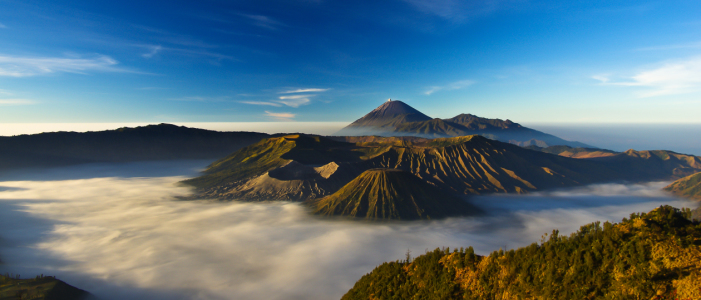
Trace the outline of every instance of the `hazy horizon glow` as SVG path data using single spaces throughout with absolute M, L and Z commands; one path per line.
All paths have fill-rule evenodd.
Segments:
M 627 185 L 619 184 L 601 184 L 571 189 L 540 192 L 525 196 L 503 195 L 474 197 L 470 200 L 490 212 L 486 216 L 448 219 L 438 221 L 374 223 L 321 219 L 308 215 L 305 208 L 297 203 L 281 202 L 255 203 L 194 201 L 175 201 L 173 196 L 189 193 L 187 188 L 174 186 L 175 182 L 196 174 L 207 163 L 203 161 L 179 161 L 89 165 L 1 174 L 0 183 L 0 255 L 5 263 L 0 266 L 0 272 L 10 272 L 32 277 L 38 274 L 53 275 L 104 299 L 338 299 L 363 275 L 384 261 L 403 259 L 408 248 L 414 257 L 437 247 L 474 247 L 479 254 L 486 254 L 500 248 L 516 248 L 539 241 L 542 234 L 558 228 L 562 234 L 568 234 L 589 222 L 610 220 L 616 222 L 634 212 L 648 211 L 664 203 L 679 207 L 697 205 L 691 201 L 670 197 L 661 191 L 666 182 Z

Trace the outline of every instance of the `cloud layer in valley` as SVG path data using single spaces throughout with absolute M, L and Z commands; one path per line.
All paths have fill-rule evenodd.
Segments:
M 252 203 L 197 201 L 176 201 L 173 197 L 189 193 L 188 189 L 173 184 L 194 174 L 207 162 L 184 162 L 85 166 L 3 175 L 0 182 L 0 255 L 6 264 L 0 266 L 0 271 L 32 276 L 39 274 L 55 275 L 71 284 L 90 291 L 102 299 L 338 299 L 363 275 L 384 261 L 403 259 L 408 248 L 414 256 L 441 246 L 457 247 L 473 245 L 479 254 L 486 254 L 501 247 L 519 247 L 538 241 L 542 234 L 557 228 L 564 234 L 576 230 L 581 225 L 598 220 L 617 221 L 633 212 L 646 211 L 665 203 L 680 207 L 691 203 L 662 194 L 659 190 L 665 183 L 630 185 L 609 184 L 521 196 L 475 196 L 472 201 L 489 211 L 487 216 L 426 222 L 396 223 L 372 223 L 322 219 L 309 216 L 302 205 L 284 202 Z

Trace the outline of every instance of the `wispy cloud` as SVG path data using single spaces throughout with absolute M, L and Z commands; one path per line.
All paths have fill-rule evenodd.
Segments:
M 311 102 L 309 98 L 315 95 L 291 95 L 289 96 L 282 96 L 278 98 L 281 99 L 276 101 L 276 102 L 292 107 L 296 108 L 302 105 L 305 105 L 310 103 Z
M 666 63 L 657 68 L 640 72 L 624 81 L 612 81 L 608 75 L 600 75 L 592 76 L 592 78 L 599 81 L 604 85 L 609 85 L 635 87 L 644 87 L 650 89 L 637 94 L 641 97 L 649 97 L 678 94 L 683 94 L 701 91 L 701 57 L 697 57 L 686 60 Z
M 329 88 L 324 89 L 320 88 L 299 88 L 301 89 L 297 89 L 280 92 L 280 94 L 302 93 L 317 92 L 324 92 L 330 90 Z
M 0 23 L 0 29 L 5 29 L 8 27 L 2 23 Z
M 203 102 L 219 102 L 226 101 L 230 98 L 226 96 L 220 97 L 196 96 L 187 96 L 185 97 L 174 98 L 170 98 L 167 100 L 178 101 L 184 101 Z
M 150 58 L 159 53 L 163 48 L 161 45 L 151 46 L 151 51 L 147 53 L 142 54 L 142 57 L 146 58 Z
M 426 92 L 423 93 L 426 95 L 430 95 L 436 92 L 446 90 L 456 90 L 464 88 L 474 84 L 476 82 L 472 80 L 460 80 L 462 81 L 458 81 L 442 86 L 433 86 L 429 88 Z
M 239 103 L 254 105 L 271 106 L 277 107 L 281 107 L 283 105 L 276 103 L 272 102 L 260 101 L 239 101 Z
M 694 43 L 678 44 L 665 45 L 646 47 L 635 49 L 638 51 L 650 51 L 665 50 L 686 49 L 697 49 L 701 48 L 701 42 L 692 42 Z
M 454 22 L 462 22 L 470 19 L 476 16 L 485 15 L 501 9 L 505 9 L 509 7 L 514 0 L 489 0 L 475 1 L 453 0 L 403 0 L 424 13 L 437 16 Z
M 238 14 L 250 20 L 253 25 L 263 28 L 271 30 L 277 30 L 281 27 L 287 26 L 286 25 L 270 17 L 262 15 L 242 14 Z
M 154 45 L 134 44 L 135 47 L 145 48 L 148 52 L 140 55 L 145 58 L 150 58 L 160 53 L 168 52 L 171 53 L 175 53 L 180 55 L 195 56 L 199 56 L 208 57 L 220 60 L 228 60 L 235 61 L 236 59 L 231 56 L 210 51 L 204 48 L 193 48 L 191 49 L 174 47 L 170 47 L 159 45 Z
M 21 77 L 26 77 L 59 72 L 76 73 L 84 74 L 90 71 L 115 72 L 132 72 L 128 70 L 116 67 L 117 61 L 108 56 L 99 56 L 92 58 L 68 58 L 46 57 L 30 57 L 8 56 L 0 55 L 0 76 Z
M 33 100 L 23 99 L 0 99 L 0 106 L 6 106 L 25 105 L 32 105 L 37 103 L 37 102 Z
M 265 111 L 266 115 L 266 116 L 275 118 L 279 120 L 290 120 L 295 117 L 295 114 L 284 112 L 286 113 L 278 113 L 267 111 Z

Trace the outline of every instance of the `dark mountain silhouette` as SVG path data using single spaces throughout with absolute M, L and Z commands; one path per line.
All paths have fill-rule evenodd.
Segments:
M 555 145 L 565 145 L 575 147 L 592 147 L 582 143 L 563 140 L 555 136 L 525 127 L 508 120 L 482 118 L 469 114 L 461 114 L 449 119 L 433 119 L 427 116 L 401 101 L 393 100 L 384 103 L 374 110 L 341 130 L 336 135 L 358 136 L 365 135 L 396 136 L 408 135 L 428 138 L 461 136 L 478 134 L 491 139 L 507 142 L 521 146 L 534 146 L 545 147 Z
M 435 249 L 413 259 L 407 255 L 407 259 L 384 263 L 362 277 L 341 299 L 345 300 L 388 299 L 655 299 L 701 299 L 701 224 L 689 221 L 689 211 L 664 206 L 647 213 L 633 213 L 618 224 L 596 222 L 582 226 L 578 231 L 568 235 L 560 235 L 556 229 L 540 241 L 519 249 L 494 251 L 488 255 L 476 255 L 473 247 Z
M 215 159 L 270 136 L 264 133 L 244 132 L 222 132 L 184 127 L 167 124 L 161 124 L 132 128 L 125 127 L 114 130 L 81 133 L 73 132 L 54 132 L 28 135 L 8 136 L 0 136 L 0 170 L 4 169 L 34 167 L 46 167 L 98 162 L 119 162 L 153 160 L 186 159 Z
M 479 210 L 461 199 L 449 193 L 442 192 L 409 172 L 396 169 L 372 169 L 364 172 L 332 195 L 316 200 L 308 201 L 314 213 L 329 216 L 334 215 L 347 216 L 371 220 L 392 219 L 402 220 L 435 219 L 453 216 L 475 214 Z

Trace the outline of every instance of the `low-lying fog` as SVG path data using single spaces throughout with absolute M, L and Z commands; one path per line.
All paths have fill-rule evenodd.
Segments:
M 309 216 L 300 204 L 275 202 L 258 204 L 230 202 L 176 201 L 173 197 L 188 193 L 188 189 L 173 184 L 194 174 L 207 163 L 200 161 L 182 161 L 87 166 L 19 172 L 0 176 L 0 258 L 0 272 L 20 273 L 24 278 L 41 274 L 52 275 L 105 299 L 338 299 L 362 276 L 384 261 L 403 259 L 408 248 L 413 256 L 438 247 L 474 246 L 478 253 L 485 254 L 503 247 L 515 248 L 539 241 L 542 235 L 555 229 L 568 234 L 584 224 L 599 220 L 619 221 L 633 212 L 647 211 L 662 204 L 691 207 L 691 202 L 667 196 L 660 190 L 666 183 L 634 185 L 608 184 L 522 196 L 493 196 L 475 197 L 471 200 L 489 212 L 487 216 L 424 222 L 374 224 L 370 223 L 320 219 Z

